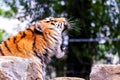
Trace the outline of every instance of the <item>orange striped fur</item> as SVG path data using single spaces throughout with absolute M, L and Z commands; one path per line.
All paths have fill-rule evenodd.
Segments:
M 9 38 L 5 41 L 3 41 L 0 45 L 0 56 L 15 56 L 24 58 L 28 58 L 34 56 L 40 57 L 41 55 L 45 54 L 49 56 L 55 55 L 57 58 L 58 56 L 58 58 L 63 56 L 65 52 L 64 51 L 61 47 L 62 43 L 62 34 L 66 28 L 67 28 L 68 24 L 67 20 L 64 18 L 53 18 L 49 17 L 51 18 L 47 18 L 36 22 L 35 25 L 31 26 L 27 29 L 18 33 L 16 36 L 13 36 Z

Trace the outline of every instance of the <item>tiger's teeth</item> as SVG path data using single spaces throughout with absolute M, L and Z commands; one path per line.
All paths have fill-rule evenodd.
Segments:
M 64 52 L 65 54 L 66 52 L 66 48 L 64 46 L 62 49 Z

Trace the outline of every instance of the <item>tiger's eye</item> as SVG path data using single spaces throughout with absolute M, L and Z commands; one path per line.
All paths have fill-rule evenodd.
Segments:
M 57 22 L 55 19 L 54 22 Z
M 46 21 L 47 23 L 51 21 Z

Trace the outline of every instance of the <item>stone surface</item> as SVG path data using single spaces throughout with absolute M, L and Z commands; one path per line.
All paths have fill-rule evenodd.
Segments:
M 43 70 L 43 66 L 40 61 L 38 58 L 38 60 L 35 58 L 31 58 L 27 59 L 18 57 L 2 56 L 4 57 L 0 57 L 0 80 L 43 80 L 43 76 L 45 76 L 45 72 Z M 49 79 L 52 80 L 85 80 L 85 79 L 73 77 L 56 77 L 58 78 Z M 45 78 L 44 80 L 46 80 Z
M 6 56 L 8 57 L 4 56 L 6 57 L 0 57 L 0 80 L 42 80 L 41 76 L 43 76 L 41 67 L 39 61 L 37 64 L 37 60 L 36 60 L 32 58 L 30 59 L 31 58 L 27 59 L 16 57 L 12 57 Z
M 58 78 L 49 79 L 52 80 L 86 80 L 82 78 L 70 77 L 56 77 Z
M 120 80 L 120 65 L 94 65 L 92 68 L 92 70 L 90 74 L 90 80 Z

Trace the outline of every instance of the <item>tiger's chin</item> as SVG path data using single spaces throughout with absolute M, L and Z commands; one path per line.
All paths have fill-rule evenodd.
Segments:
M 56 56 L 57 58 L 61 58 L 65 55 L 66 51 L 66 48 L 62 48 L 61 52 L 57 53 Z

